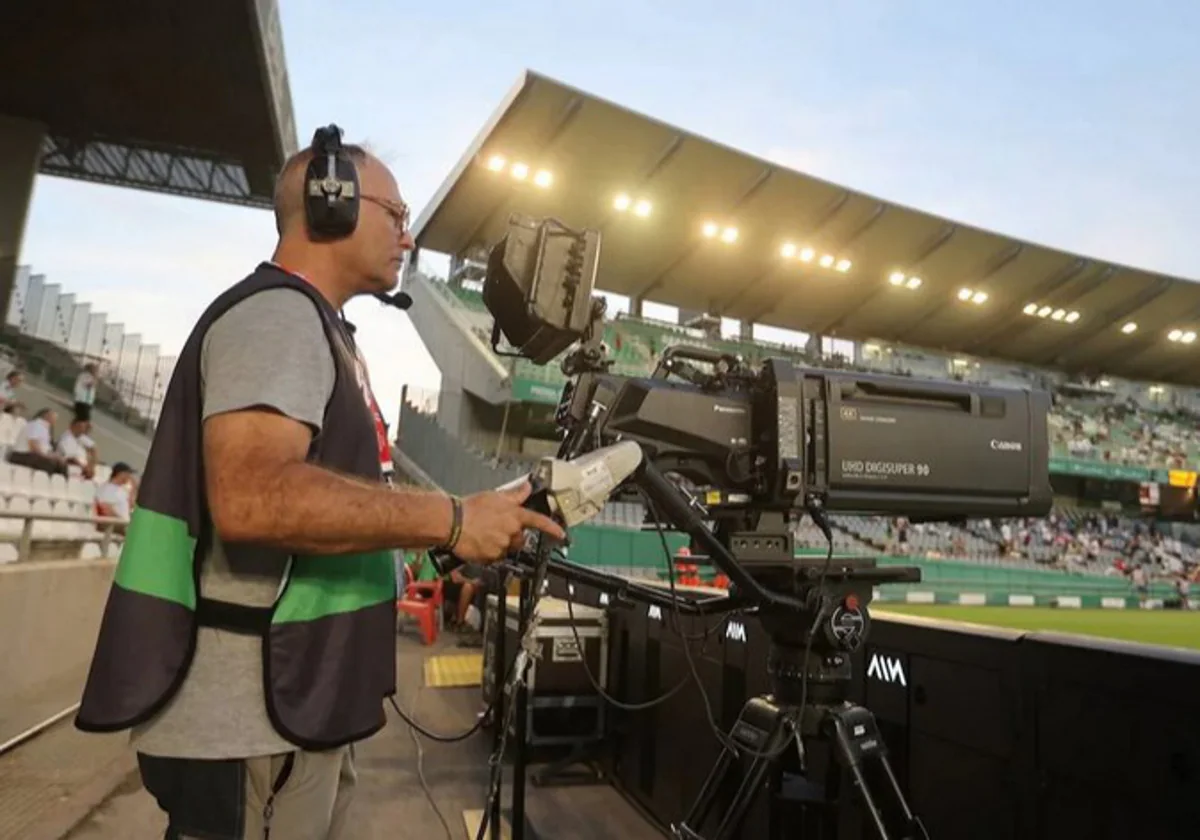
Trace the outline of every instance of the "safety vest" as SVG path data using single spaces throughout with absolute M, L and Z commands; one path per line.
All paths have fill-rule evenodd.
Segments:
M 217 298 L 199 320 L 179 356 L 168 390 L 108 599 L 75 726 L 85 731 L 110 732 L 133 727 L 153 717 L 170 701 L 189 671 L 199 625 L 261 635 L 267 713 L 278 733 L 304 750 L 328 749 L 370 736 L 385 724 L 383 700 L 395 692 L 396 570 L 390 550 L 333 556 L 292 554 L 279 595 L 273 607 L 253 608 L 205 598 L 199 590 L 200 567 L 211 532 L 202 465 L 200 356 L 204 334 L 215 320 L 237 302 L 266 289 L 288 286 L 308 296 L 320 314 L 336 368 L 335 384 L 325 412 L 322 430 L 310 448 L 309 461 L 345 473 L 380 481 L 381 473 L 374 412 L 366 399 L 354 345 L 335 309 L 306 281 L 265 262 L 256 271 Z

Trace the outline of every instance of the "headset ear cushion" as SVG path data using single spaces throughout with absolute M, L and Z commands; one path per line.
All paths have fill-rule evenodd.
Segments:
M 359 182 L 356 165 L 344 152 L 338 152 L 333 159 L 333 168 L 330 172 L 328 155 L 314 154 L 306 169 L 304 189 L 306 214 L 310 234 L 317 238 L 328 239 L 342 238 L 351 235 L 357 226 L 359 207 Z

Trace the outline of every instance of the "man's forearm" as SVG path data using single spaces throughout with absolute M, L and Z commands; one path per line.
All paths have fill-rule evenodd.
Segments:
M 226 509 L 214 512 L 218 532 L 225 540 L 275 545 L 297 551 L 334 554 L 397 548 L 422 548 L 445 542 L 451 531 L 452 508 L 445 494 L 397 489 L 344 476 L 308 463 L 296 463 L 272 472 L 250 488 L 219 488 Z

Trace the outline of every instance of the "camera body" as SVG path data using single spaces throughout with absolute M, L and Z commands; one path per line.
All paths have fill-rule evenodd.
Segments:
M 509 234 L 492 252 L 483 295 L 500 331 L 527 357 L 542 365 L 571 345 L 562 367 L 570 377 L 556 415 L 565 437 L 560 457 L 571 457 L 621 441 L 638 441 L 648 462 L 685 485 L 717 517 L 740 512 L 788 514 L 806 509 L 905 516 L 917 520 L 1042 516 L 1051 508 L 1048 429 L 1049 395 L 1040 391 L 801 366 L 784 359 L 770 359 L 753 368 L 737 357 L 701 347 L 670 346 L 648 377 L 611 374 L 601 348 L 603 306 L 590 298 L 600 247 L 595 231 L 571 231 L 557 222 L 513 217 Z

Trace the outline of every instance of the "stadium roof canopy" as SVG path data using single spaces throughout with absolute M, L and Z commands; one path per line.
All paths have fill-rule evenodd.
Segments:
M 8 33 L 0 60 L 0 114 L 40 122 L 47 128 L 41 173 L 252 206 L 269 206 L 277 170 L 296 147 L 294 119 L 276 0 L 205 3 L 128 0 L 100 3 L 79 0 L 50 3 L 8 3 L 0 13 L 0 26 Z
M 912 209 L 812 177 L 703 138 L 529 71 L 519 80 L 417 220 L 414 231 L 420 248 L 461 256 L 500 239 L 510 213 L 555 217 L 571 227 L 602 230 L 599 289 L 732 318 L 836 337 L 880 340 L 1046 367 L 1200 386 L 1200 284 L 1037 245 Z M 642 198 L 652 203 L 647 216 L 635 212 Z M 618 195 L 629 199 L 625 210 L 615 208 Z

